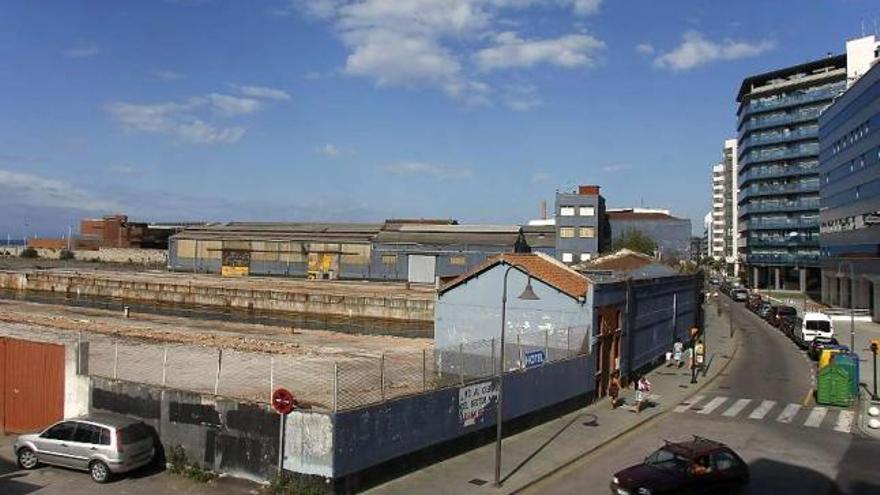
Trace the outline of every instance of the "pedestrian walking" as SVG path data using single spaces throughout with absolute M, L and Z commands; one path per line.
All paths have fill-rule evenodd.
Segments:
M 677 337 L 673 345 L 673 359 L 676 367 L 680 369 L 683 363 L 683 355 L 684 347 L 683 342 L 679 339 Z
M 705 361 L 705 346 L 702 340 L 698 340 L 694 347 L 695 357 L 695 365 L 698 369 L 702 369 L 704 365 Z
M 638 413 L 647 405 L 649 396 L 651 391 L 651 383 L 643 374 L 636 383 L 636 400 L 633 411 Z
M 619 395 L 621 387 L 619 376 L 619 371 L 616 370 L 612 373 L 608 389 L 608 393 L 612 403 L 612 408 L 615 409 L 619 406 Z

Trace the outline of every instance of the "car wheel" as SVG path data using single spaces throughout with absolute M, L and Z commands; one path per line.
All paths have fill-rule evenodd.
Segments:
M 33 469 L 37 467 L 39 463 L 38 459 L 34 451 L 27 447 L 23 447 L 18 450 L 17 455 L 17 463 L 22 469 L 29 470 Z
M 89 466 L 89 471 L 92 479 L 97 483 L 103 483 L 107 482 L 110 478 L 111 474 L 108 467 L 104 462 L 100 461 L 93 461 Z

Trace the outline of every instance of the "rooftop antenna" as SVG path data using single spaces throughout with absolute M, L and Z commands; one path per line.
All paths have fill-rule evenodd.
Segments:
M 865 23 L 863 19 L 861 22 L 861 28 L 862 34 L 861 32 L 862 37 L 865 37 L 866 35 Z

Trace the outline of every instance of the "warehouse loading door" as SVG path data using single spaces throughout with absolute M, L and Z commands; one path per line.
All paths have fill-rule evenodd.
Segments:
M 19 433 L 39 430 L 63 418 L 64 396 L 64 347 L 59 345 L 0 338 L 0 430 L 6 433 Z
M 433 284 L 435 280 L 436 256 L 414 255 L 408 255 L 408 281 L 414 283 L 428 283 Z

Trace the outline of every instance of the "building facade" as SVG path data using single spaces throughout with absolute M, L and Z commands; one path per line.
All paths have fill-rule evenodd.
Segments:
M 591 185 L 583 185 L 578 187 L 576 191 L 568 192 L 557 191 L 555 205 L 556 247 L 556 257 L 564 263 L 571 264 L 587 261 L 597 256 L 602 249 L 603 229 L 602 225 L 605 212 L 605 199 L 601 196 L 599 186 Z
M 672 216 L 669 210 L 648 208 L 608 208 L 606 214 L 611 235 L 610 245 L 613 249 L 614 243 L 633 231 L 639 231 L 651 238 L 656 242 L 660 257 L 669 258 L 687 259 L 690 247 L 691 227 L 691 220 Z
M 851 87 L 826 110 L 819 119 L 820 165 L 821 182 L 820 197 L 821 208 L 819 217 L 821 238 L 822 299 L 826 304 L 870 310 L 875 321 L 880 321 L 880 64 L 865 72 L 856 72 L 850 81 Z M 875 43 L 872 54 L 875 58 L 880 57 L 880 52 Z
M 710 241 L 710 255 L 714 261 L 720 261 L 724 259 L 725 249 L 725 172 L 724 164 L 715 164 L 712 170 L 712 184 L 713 188 L 712 205 L 712 235 Z

